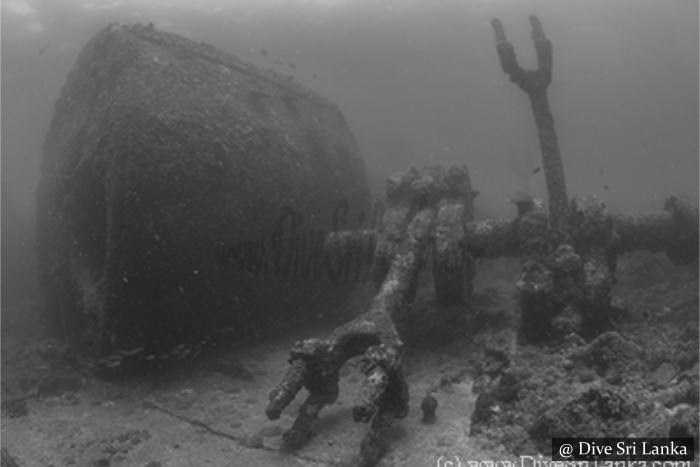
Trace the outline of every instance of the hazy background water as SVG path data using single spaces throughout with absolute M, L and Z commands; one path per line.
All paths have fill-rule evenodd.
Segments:
M 567 176 L 569 194 L 599 194 L 613 211 L 660 209 L 669 194 L 684 194 L 698 200 L 698 102 L 698 0 L 678 0 L 182 0 L 2 0 L 2 301 L 4 306 L 32 294 L 34 201 L 43 139 L 52 118 L 53 105 L 81 49 L 92 36 L 110 22 L 152 22 L 158 28 L 206 42 L 242 58 L 284 73 L 335 102 L 345 114 L 364 154 L 376 196 L 383 196 L 384 179 L 391 173 L 427 163 L 467 164 L 475 187 L 481 194 L 476 203 L 479 217 L 510 216 L 515 211 L 505 200 L 518 189 L 544 197 L 544 173 L 531 173 L 541 163 L 535 128 L 527 97 L 501 72 L 490 23 L 493 16 L 501 19 L 523 67 L 535 67 L 528 15 L 537 14 L 554 46 L 554 76 L 549 93 Z

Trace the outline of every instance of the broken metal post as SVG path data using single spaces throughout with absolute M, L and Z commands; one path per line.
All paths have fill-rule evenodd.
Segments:
M 615 231 L 613 220 L 603 202 L 596 197 L 581 196 L 572 200 L 571 207 L 571 218 L 572 238 L 575 249 L 582 261 L 581 280 L 581 295 L 578 300 L 574 300 L 578 305 L 581 321 L 587 328 L 579 330 L 589 335 L 596 335 L 608 321 L 611 304 L 611 298 L 619 246 L 619 237 Z M 571 331 L 580 334 L 577 328 Z
M 440 311 L 447 314 L 450 320 L 462 319 L 467 316 L 460 307 L 468 303 L 472 293 L 472 280 L 475 276 L 473 259 L 467 255 L 464 230 L 467 221 L 471 219 L 470 208 L 472 204 L 473 194 L 468 172 L 465 168 L 454 167 L 448 170 L 447 176 L 451 178 L 450 182 L 455 191 L 451 196 L 443 198 L 438 204 L 438 211 L 434 239 L 435 243 L 433 269 L 436 299 Z
M 473 266 L 466 256 L 463 231 L 465 223 L 464 208 L 464 202 L 457 199 L 444 199 L 439 203 L 435 234 L 435 252 L 433 270 L 435 281 L 435 291 L 438 304 L 442 306 L 449 306 L 462 304 L 466 303 L 465 290 L 465 284 L 470 284 L 469 278 L 472 273 Z
M 536 70 L 525 70 L 518 64 L 515 52 L 511 43 L 507 40 L 503 26 L 500 20 L 493 18 L 492 23 L 496 40 L 496 46 L 503 71 L 509 75 L 511 80 L 527 93 L 530 100 L 538 131 L 538 135 L 542 156 L 542 162 L 546 180 L 549 205 L 550 223 L 556 235 L 565 235 L 566 216 L 568 212 L 568 202 L 564 172 L 555 128 L 547 97 L 547 88 L 552 78 L 552 44 L 545 35 L 539 19 L 535 15 L 529 17 L 532 27 L 532 37 L 537 55 L 538 66 Z
M 524 211 L 518 219 L 517 226 L 517 235 L 519 242 L 519 249 L 521 260 L 521 278 L 517 284 L 517 288 L 520 293 L 520 302 L 522 310 L 522 326 L 525 334 L 529 336 L 540 335 L 547 332 L 548 327 L 543 324 L 550 321 L 555 311 L 552 294 L 554 287 L 554 277 L 548 265 L 548 260 L 550 253 L 548 219 L 542 203 L 533 201 L 532 209 Z
M 613 278 L 615 247 L 610 239 L 614 237 L 614 229 L 603 203 L 588 202 L 587 198 L 576 199 L 569 208 L 562 162 L 553 120 L 547 97 L 547 90 L 552 78 L 552 45 L 545 35 L 539 19 L 530 15 L 533 41 L 537 55 L 537 70 L 526 71 L 518 64 L 513 45 L 507 40 L 502 23 L 497 18 L 492 21 L 499 57 L 503 71 L 528 95 L 537 126 L 549 203 L 549 222 L 551 229 L 546 228 L 547 220 L 543 213 L 531 212 L 534 208 L 529 202 L 518 206 L 521 219 L 522 277 L 518 284 L 520 292 L 524 332 L 531 338 L 564 337 L 572 333 L 581 334 L 594 323 L 600 322 L 599 317 L 609 309 Z M 528 231 L 532 219 L 538 219 L 536 233 Z

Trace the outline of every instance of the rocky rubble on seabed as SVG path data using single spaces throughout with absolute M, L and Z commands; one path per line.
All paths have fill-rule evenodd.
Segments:
M 483 364 L 475 386 L 479 394 L 472 417 L 471 434 L 486 447 L 502 445 L 514 455 L 550 454 L 552 437 L 693 437 L 698 443 L 698 333 L 698 277 L 697 264 L 687 267 L 675 267 L 661 254 L 639 253 L 624 258 L 620 263 L 614 301 L 615 311 L 612 328 L 587 343 L 575 337 L 564 343 L 547 347 L 520 345 L 515 353 L 508 356 L 508 362 L 495 370 Z

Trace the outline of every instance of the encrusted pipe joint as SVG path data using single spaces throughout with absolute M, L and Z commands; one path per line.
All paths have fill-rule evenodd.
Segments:
M 615 235 L 613 218 L 608 212 L 605 203 L 601 200 L 594 196 L 580 196 L 572 199 L 571 204 L 570 222 L 571 236 L 577 248 L 588 248 L 592 246 L 604 246 L 612 244 L 612 239 Z
M 400 345 L 379 345 L 368 348 L 362 360 L 361 366 L 366 378 L 361 389 L 358 402 L 353 408 L 353 417 L 356 422 L 369 422 L 379 411 L 383 411 L 387 414 L 391 413 L 393 417 L 400 418 L 405 417 L 408 411 L 408 395 L 407 386 L 401 369 L 402 357 L 402 350 Z
M 552 269 L 557 279 L 561 279 L 568 278 L 576 280 L 581 279 L 582 269 L 582 262 L 581 257 L 577 254 L 572 246 L 566 244 L 560 246 L 556 249 L 552 259 Z

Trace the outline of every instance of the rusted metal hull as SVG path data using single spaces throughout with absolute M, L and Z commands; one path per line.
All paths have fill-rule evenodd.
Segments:
M 283 76 L 256 67 L 213 48 L 150 27 L 112 25 L 101 31 L 85 46 L 55 106 L 55 115 L 46 139 L 38 197 L 38 249 L 42 290 L 51 324 L 98 359 L 117 354 L 164 360 L 186 356 L 210 336 L 224 332 L 232 339 L 246 338 L 338 308 L 355 284 L 339 275 L 322 252 L 324 236 L 335 228 L 358 228 L 351 222 L 369 207 L 369 193 L 363 162 L 356 142 L 336 106 Z M 117 366 L 121 358 L 115 357 L 107 364 Z

